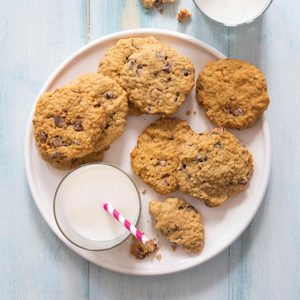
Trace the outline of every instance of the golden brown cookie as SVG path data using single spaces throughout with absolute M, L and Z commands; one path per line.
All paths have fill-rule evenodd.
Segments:
M 208 206 L 213 207 L 221 205 L 231 196 L 245 190 L 253 174 L 253 159 L 251 154 L 244 146 L 240 145 L 239 140 L 233 135 L 227 131 L 220 128 L 216 128 L 199 135 L 195 134 L 184 144 L 182 144 L 179 153 L 179 164 L 175 176 L 178 184 L 181 191 L 201 200 Z
M 75 92 L 69 88 L 61 88 L 51 92 L 45 92 L 37 101 L 33 123 L 34 131 L 34 135 L 38 149 L 44 159 L 48 161 L 54 166 L 58 168 L 64 169 L 72 167 L 73 161 L 93 152 L 98 142 L 103 135 L 103 131 L 106 124 L 106 114 L 104 109 L 99 106 L 95 108 L 93 98 L 86 94 L 80 94 Z
M 176 119 L 161 119 L 147 127 L 139 137 L 136 146 L 131 153 L 131 162 L 132 168 L 136 175 L 140 176 L 143 181 L 155 189 L 156 192 L 163 194 L 169 193 L 177 189 L 177 181 L 174 175 L 177 167 L 178 167 L 178 153 L 179 145 L 185 141 L 190 133 L 190 128 L 187 122 Z
M 265 77 L 259 69 L 247 62 L 235 59 L 224 59 L 208 63 L 200 73 L 197 82 L 197 98 L 199 102 L 204 108 L 209 119 L 215 124 L 219 126 L 240 129 L 251 127 L 267 108 L 269 104 L 269 98 L 267 92 L 267 87 Z
M 101 152 L 107 150 L 112 143 L 123 133 L 126 123 L 126 118 L 128 110 L 128 101 L 126 92 L 123 90 L 115 80 L 99 73 L 91 73 L 80 76 L 66 85 L 75 92 L 81 94 L 87 94 L 93 98 L 94 107 L 101 107 L 105 110 L 106 116 L 106 124 L 103 135 L 99 140 L 93 152 Z M 87 158 L 87 163 L 91 159 Z M 92 157 L 94 157 L 93 153 Z
M 136 52 L 140 51 L 141 48 L 145 46 L 150 46 L 161 43 L 155 38 L 151 36 L 146 37 L 133 37 L 124 39 L 120 39 L 115 45 L 107 50 L 104 56 L 101 60 L 99 64 L 98 71 L 99 72 L 112 78 L 119 80 L 120 74 L 123 67 L 127 62 L 129 56 Z
M 142 3 L 145 8 L 148 9 L 152 8 L 153 6 L 158 7 L 162 4 L 167 3 L 174 3 L 178 0 L 141 0 Z
M 194 79 L 195 73 L 193 64 L 188 58 L 178 53 L 177 51 L 166 45 L 155 45 L 145 47 L 134 53 L 129 56 L 120 73 L 120 85 L 127 91 L 130 102 L 141 111 L 147 114 L 152 114 L 171 115 L 177 112 L 184 102 L 188 94 L 192 91 L 194 84 Z
M 136 258 L 137 259 L 144 259 L 144 258 L 158 250 L 158 245 L 155 241 L 151 240 L 148 241 L 144 244 L 139 240 L 133 236 L 132 239 L 132 241 L 130 249 L 130 254 Z
M 205 239 L 204 230 L 200 213 L 191 205 L 182 199 L 176 198 L 169 198 L 163 201 L 158 201 L 154 200 L 149 202 L 149 209 L 156 221 L 155 228 L 164 234 L 169 241 L 174 245 L 182 245 L 184 250 L 187 252 L 194 252 L 198 253 L 202 251 Z
M 157 39 L 151 36 L 145 37 L 133 37 L 124 39 L 120 39 L 115 45 L 107 50 L 104 56 L 99 63 L 98 72 L 108 76 L 115 79 L 119 82 L 120 76 L 121 71 L 123 67 L 127 62 L 129 56 L 134 53 L 140 51 L 141 48 L 145 46 L 150 46 L 161 43 Z M 133 105 L 129 98 L 129 109 L 128 114 L 135 116 L 142 114 L 142 113 L 138 108 Z

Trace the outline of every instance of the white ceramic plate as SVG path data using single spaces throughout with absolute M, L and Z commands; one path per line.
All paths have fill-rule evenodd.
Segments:
M 119 272 L 130 274 L 153 275 L 171 273 L 186 269 L 205 262 L 219 253 L 233 242 L 247 227 L 261 204 L 268 182 L 270 167 L 270 137 L 267 121 L 263 118 L 257 122 L 253 128 L 234 132 L 254 155 L 255 169 L 249 188 L 244 192 L 228 200 L 223 206 L 216 208 L 208 208 L 201 202 L 177 192 L 167 196 L 180 196 L 192 203 L 202 214 L 204 221 L 206 233 L 206 242 L 203 251 L 200 255 L 188 254 L 178 248 L 174 253 L 164 238 L 160 235 L 161 250 L 161 260 L 159 261 L 152 256 L 142 261 L 137 261 L 129 255 L 130 239 L 114 249 L 102 252 L 91 252 L 78 248 L 65 239 L 56 226 L 53 214 L 53 198 L 57 185 L 66 173 L 53 168 L 41 159 L 34 144 L 32 128 L 33 111 L 29 119 L 25 144 L 25 154 L 27 178 L 34 200 L 42 215 L 56 235 L 69 247 L 81 256 L 97 265 Z M 40 93 L 59 87 L 85 72 L 96 71 L 98 63 L 108 47 L 112 46 L 118 39 L 133 36 L 153 35 L 163 42 L 167 43 L 192 60 L 195 66 L 197 75 L 202 67 L 209 61 L 225 57 L 220 52 L 198 40 L 179 33 L 159 30 L 143 29 L 116 33 L 97 40 L 80 49 L 70 57 L 53 73 L 45 84 Z M 157 194 L 137 177 L 133 173 L 130 166 L 129 154 L 134 147 L 138 136 L 148 124 L 157 119 L 156 117 L 142 115 L 138 117 L 128 117 L 126 128 L 122 136 L 111 146 L 110 150 L 106 152 L 104 161 L 119 166 L 134 178 L 140 191 L 146 189 L 146 194 L 142 195 L 142 211 L 140 225 L 147 235 L 153 237 L 159 234 L 154 231 L 151 218 L 148 211 L 148 201 L 152 199 L 162 199 L 166 197 Z M 214 127 L 205 116 L 195 99 L 195 92 L 192 92 L 184 105 L 176 116 L 189 122 L 192 128 L 198 132 Z M 187 111 L 192 112 L 188 116 Z

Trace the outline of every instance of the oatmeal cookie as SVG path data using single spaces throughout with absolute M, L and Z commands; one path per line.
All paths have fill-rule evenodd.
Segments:
M 104 56 L 99 63 L 98 72 L 108 76 L 115 79 L 119 82 L 120 78 L 120 74 L 123 67 L 127 62 L 130 55 L 141 50 L 142 47 L 156 45 L 161 43 L 157 39 L 151 36 L 146 37 L 136 37 L 121 39 L 112 47 L 107 50 Z M 134 116 L 142 114 L 140 110 L 131 103 L 129 98 L 129 109 L 128 114 Z
M 66 87 L 58 89 L 53 92 L 45 92 L 37 101 L 33 123 L 35 140 L 39 151 L 44 159 L 48 161 L 54 166 L 63 169 L 71 168 L 73 161 L 91 153 L 95 150 L 96 145 L 103 135 L 103 132 L 106 125 L 106 114 L 104 108 L 94 106 L 93 98 L 86 94 L 80 94 L 75 92 L 71 89 Z
M 251 154 L 246 148 L 241 145 L 236 137 L 227 131 L 220 128 L 216 128 L 199 135 L 195 134 L 189 138 L 188 142 L 182 145 L 179 154 L 179 165 L 175 175 L 178 184 L 181 191 L 205 202 L 207 206 L 213 207 L 221 205 L 231 196 L 245 190 L 253 174 L 253 159 Z
M 174 175 L 178 165 L 178 151 L 179 145 L 187 139 L 191 131 L 187 122 L 176 119 L 161 119 L 146 128 L 143 133 L 139 136 L 136 147 L 134 149 L 131 153 L 131 162 L 132 168 L 136 175 L 140 176 L 143 181 L 151 186 L 157 192 L 163 194 L 169 193 L 177 189 L 177 181 Z
M 89 73 L 79 77 L 68 84 L 69 88 L 76 93 L 83 94 L 87 94 L 93 99 L 94 107 L 101 107 L 105 110 L 106 116 L 106 124 L 103 135 L 99 140 L 93 152 L 100 152 L 107 150 L 112 143 L 123 133 L 126 123 L 126 119 L 128 108 L 127 94 L 114 79 L 110 78 L 99 73 Z M 88 157 L 87 162 L 91 160 Z M 96 155 L 92 154 L 93 158 Z
M 149 209 L 156 221 L 155 228 L 164 234 L 173 245 L 182 245 L 184 250 L 187 252 L 194 252 L 199 253 L 203 248 L 205 239 L 204 230 L 204 226 L 203 226 L 200 213 L 191 205 L 182 199 L 176 198 L 169 198 L 163 201 L 158 201 L 154 200 L 149 202 Z
M 223 59 L 221 60 L 208 63 L 200 73 L 197 82 L 197 98 L 199 102 L 205 109 L 207 117 L 214 123 L 219 126 L 240 129 L 251 127 L 267 108 L 269 104 L 269 98 L 267 92 L 267 87 L 265 77 L 259 69 L 249 63 L 235 59 Z
M 136 258 L 137 259 L 143 259 L 147 256 L 153 253 L 159 249 L 158 245 L 155 241 L 151 240 L 150 240 L 144 244 L 139 240 L 133 236 L 132 239 L 132 241 L 130 249 L 130 254 Z
M 171 115 L 177 112 L 184 102 L 187 96 L 193 88 L 195 72 L 192 62 L 186 57 L 182 55 L 167 45 L 156 45 L 152 46 L 144 47 L 139 51 L 129 55 L 127 63 L 123 67 L 120 73 L 120 84 L 127 92 L 129 98 L 133 105 L 146 114 L 152 114 Z

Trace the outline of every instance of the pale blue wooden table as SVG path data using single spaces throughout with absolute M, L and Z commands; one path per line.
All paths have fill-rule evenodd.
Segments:
M 156 11 L 146 15 L 137 0 L 39 0 L 0 0 L 0 110 L 1 114 L 0 129 L 0 205 L 1 209 L 0 226 L 0 299 L 56 299 L 253 299 L 300 299 L 300 118 L 300 0 L 275 0 L 267 13 L 253 24 L 234 29 L 226 28 L 209 20 L 196 10 L 191 0 L 180 0 L 177 6 L 166 8 L 162 16 Z M 147 278 L 120 275 L 92 265 L 73 253 L 60 242 L 45 223 L 32 200 L 25 177 L 23 148 L 26 123 L 35 98 L 42 85 L 57 65 L 75 50 L 94 39 L 119 30 L 139 27 L 150 27 L 168 29 L 186 33 L 205 41 L 229 56 L 246 59 L 262 68 L 267 78 L 272 102 L 267 114 L 272 134 L 272 169 L 269 187 L 262 206 L 248 229 L 231 247 L 207 263 L 184 272 L 169 276 Z M 188 7 L 193 15 L 193 21 L 187 25 L 178 24 L 174 16 L 179 7 Z

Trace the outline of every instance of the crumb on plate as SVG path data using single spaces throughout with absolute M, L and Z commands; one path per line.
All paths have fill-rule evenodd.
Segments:
M 156 260 L 159 261 L 161 260 L 162 256 L 161 254 L 157 254 L 155 257 Z

